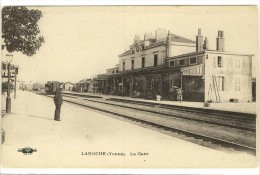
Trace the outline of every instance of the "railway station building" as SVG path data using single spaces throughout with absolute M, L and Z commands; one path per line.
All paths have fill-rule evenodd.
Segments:
M 208 47 L 208 40 L 202 36 L 201 29 L 198 29 L 198 33 L 196 37 L 196 41 L 179 36 L 163 29 L 157 29 L 154 35 L 147 32 L 141 40 L 139 36 L 135 36 L 133 44 L 129 46 L 129 49 L 119 55 L 119 63 L 113 68 L 107 69 L 107 73 L 98 75 L 94 80 L 97 87 L 100 93 L 113 95 L 128 96 L 136 98 L 154 99 L 159 96 L 164 100 L 177 100 L 207 102 L 248 102 L 252 101 L 252 59 L 253 55 L 225 52 L 224 31 L 218 31 L 216 42 L 216 49 L 211 51 Z
M 70 82 L 65 82 L 64 85 L 64 90 L 67 91 L 72 91 L 74 86 L 74 84 Z
M 92 93 L 93 91 L 93 87 L 94 81 L 91 79 L 85 78 L 87 79 L 83 79 L 76 83 L 75 82 L 75 87 L 78 93 L 79 92 L 88 92 Z

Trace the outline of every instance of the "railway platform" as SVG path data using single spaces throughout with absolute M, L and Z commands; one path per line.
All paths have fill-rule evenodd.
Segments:
M 51 98 L 26 91 L 19 91 L 16 99 L 12 99 L 12 113 L 5 115 L 2 119 L 2 127 L 5 131 L 6 138 L 4 144 L 2 144 L 2 166 L 7 168 L 238 168 L 255 167 L 257 164 L 257 157 L 244 152 L 228 152 L 214 149 L 192 143 L 136 124 L 117 119 L 107 115 L 85 108 L 74 105 L 66 102 L 62 105 L 61 118 L 60 122 L 53 120 L 54 110 L 53 98 Z M 38 150 L 30 155 L 25 155 L 17 150 L 28 147 Z
M 138 101 L 145 102 L 163 104 L 177 106 L 181 106 L 199 109 L 217 110 L 224 111 L 235 112 L 252 114 L 256 114 L 257 110 L 257 105 L 255 102 L 247 103 L 235 103 L 231 102 L 227 103 L 210 103 L 208 107 L 205 107 L 204 103 L 202 102 L 195 102 L 181 101 L 183 102 L 177 101 L 163 101 L 149 100 L 144 99 L 118 96 L 110 95 L 99 94 L 87 93 L 77 93 L 69 91 L 64 91 L 64 93 L 72 93 L 81 95 L 96 96 L 101 97 L 106 99 L 111 98 L 121 99 Z

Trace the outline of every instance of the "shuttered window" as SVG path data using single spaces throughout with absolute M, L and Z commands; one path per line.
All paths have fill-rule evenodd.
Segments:
M 242 58 L 239 57 L 235 58 L 235 66 L 236 68 L 240 68 L 241 66 L 241 59 Z
M 218 90 L 221 91 L 225 91 L 225 77 L 221 76 L 218 76 L 217 78 L 217 82 Z
M 217 66 L 219 67 L 223 67 L 223 58 L 220 56 L 218 56 L 217 59 Z
M 241 90 L 240 83 L 240 77 L 235 77 L 235 91 L 240 91 Z
M 224 60 L 222 56 L 217 56 L 216 58 L 215 56 L 214 62 L 214 66 L 215 68 L 219 68 L 224 67 Z

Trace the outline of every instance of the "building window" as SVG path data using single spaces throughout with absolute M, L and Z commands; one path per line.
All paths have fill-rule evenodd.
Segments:
M 154 66 L 157 66 L 158 64 L 158 54 L 155 54 L 154 57 Z
M 223 67 L 223 60 L 221 56 L 218 56 L 217 59 L 217 67 Z
M 125 69 L 125 62 L 123 62 L 123 72 Z
M 192 65 L 197 64 L 197 58 L 195 57 L 191 57 L 193 58 L 189 58 L 189 64 Z
M 225 89 L 225 78 L 222 76 L 218 76 L 217 78 L 217 82 L 218 90 L 220 91 L 224 91 Z
M 131 60 L 131 68 L 133 71 L 134 67 L 134 60 Z
M 180 61 L 179 59 L 179 66 L 184 66 L 185 64 L 185 59 L 181 59 Z
M 132 54 L 136 53 L 134 52 L 136 51 L 132 50 Z
M 169 64 L 170 67 L 174 67 L 175 66 L 175 62 L 174 61 L 170 61 Z
M 143 52 L 144 49 L 144 45 L 141 46 Z
M 240 78 L 239 77 L 235 77 L 235 91 L 240 91 L 241 90 L 240 85 Z
M 112 74 L 114 74 L 114 71 L 112 71 Z
M 116 73 L 118 73 L 118 70 L 116 70 Z
M 145 66 L 145 57 L 142 57 L 142 68 L 146 67 Z

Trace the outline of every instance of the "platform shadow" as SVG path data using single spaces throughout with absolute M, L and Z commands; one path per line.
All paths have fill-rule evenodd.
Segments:
M 37 116 L 29 114 L 28 116 L 31 117 L 35 118 L 39 118 L 49 120 L 54 120 L 54 119 L 42 117 L 41 116 Z

